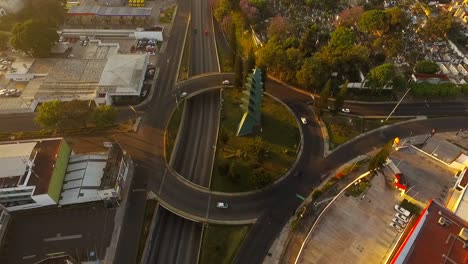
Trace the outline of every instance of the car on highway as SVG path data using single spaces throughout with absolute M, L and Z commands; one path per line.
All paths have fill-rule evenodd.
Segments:
M 224 85 L 229 85 L 230 84 L 229 80 L 225 80 L 221 83 Z
M 205 36 L 208 36 L 208 30 L 205 30 L 204 34 L 205 32 Z
M 409 221 L 409 218 L 404 215 L 400 213 L 395 213 L 395 217 L 401 220 L 406 223 Z
M 409 217 L 411 213 L 406 209 L 398 205 L 395 205 L 394 208 L 396 211 L 402 214 L 407 217 Z
M 217 208 L 226 209 L 228 208 L 228 204 L 224 202 L 217 202 Z
M 399 225 L 393 222 L 392 222 L 388 225 L 395 229 L 399 232 L 402 232 L 403 230 Z
M 335 109 L 335 107 L 333 106 L 328 106 L 327 109 L 331 111 L 334 111 Z
M 307 119 L 304 117 L 299 118 L 301 119 L 301 121 L 304 125 L 307 124 Z
M 187 96 L 189 94 L 187 92 L 183 92 L 180 94 L 180 98 L 183 98 Z
M 342 112 L 345 113 L 350 113 L 350 112 L 349 108 L 342 108 Z

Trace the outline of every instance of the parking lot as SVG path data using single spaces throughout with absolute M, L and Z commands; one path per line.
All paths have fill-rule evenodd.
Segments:
M 407 194 L 425 205 L 431 198 L 443 204 L 447 195 L 448 190 L 453 186 L 456 180 L 454 177 L 456 171 L 441 163 L 431 158 L 417 150 L 412 148 L 405 148 L 391 154 L 391 158 L 400 171 L 402 172 L 408 183 Z M 387 177 L 394 178 L 393 173 L 386 167 L 383 171 Z
M 396 212 L 393 207 L 395 204 L 399 204 L 401 198 L 398 192 L 386 186 L 384 177 L 380 176 L 375 176 L 371 182 L 372 186 L 365 194 L 365 197 L 361 196 L 357 198 L 350 196 L 347 197 L 343 194 L 338 198 L 325 214 L 310 237 L 302 253 L 299 263 L 382 263 L 390 252 L 399 237 L 400 233 L 389 225 Z
M 50 254 L 66 252 L 71 256 L 82 261 L 92 261 L 98 258 L 103 258 L 106 248 L 109 244 L 112 233 L 115 209 L 107 209 L 101 204 L 87 204 L 68 207 L 25 211 L 13 214 L 9 224 L 3 246 L 0 251 L 0 263 L 35 263 Z

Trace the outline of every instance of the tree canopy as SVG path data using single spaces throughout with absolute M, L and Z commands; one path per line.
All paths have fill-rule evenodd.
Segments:
M 38 125 L 44 128 L 62 128 L 62 124 L 61 123 L 62 119 L 61 114 L 62 102 L 57 100 L 53 100 L 55 101 L 45 102 L 38 106 L 37 110 L 37 114 L 34 120 Z
M 419 73 L 428 74 L 433 74 L 439 71 L 440 70 L 438 64 L 432 61 L 428 60 L 424 60 L 422 61 L 418 61 L 415 66 L 415 72 Z
M 421 36 L 429 40 L 434 40 L 444 38 L 450 30 L 453 24 L 453 16 L 449 13 L 437 16 L 430 16 L 427 20 L 424 26 L 420 31 Z
M 58 41 L 59 37 L 55 29 L 42 22 L 35 20 L 28 20 L 23 23 L 17 24 L 14 27 L 12 32 L 13 36 L 11 40 L 11 45 L 15 48 L 23 51 L 35 57 L 46 57 L 49 53 L 51 47 Z
M 114 124 L 116 120 L 117 114 L 117 110 L 113 107 L 109 105 L 103 105 L 95 108 L 93 112 L 93 119 L 97 127 L 109 126 Z
M 369 73 L 367 77 L 370 87 L 376 88 L 380 88 L 384 87 L 387 83 L 393 79 L 395 75 L 394 71 L 394 67 L 392 64 L 388 63 L 384 63 L 384 64 L 378 66 L 372 69 Z
M 0 32 L 0 50 L 5 50 L 8 46 L 8 42 L 10 37 L 8 33 L 4 32 Z

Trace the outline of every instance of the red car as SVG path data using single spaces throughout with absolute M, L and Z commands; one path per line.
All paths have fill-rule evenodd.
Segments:
M 208 36 L 208 32 L 209 31 L 205 30 L 205 36 Z

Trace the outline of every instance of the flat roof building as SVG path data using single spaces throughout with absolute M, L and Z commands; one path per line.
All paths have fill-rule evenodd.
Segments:
M 467 263 L 468 249 L 467 245 L 468 241 L 468 223 L 440 204 L 431 199 L 426 207 L 392 260 L 391 264 L 436 263 L 453 263 L 462 264 Z
M 83 155 L 77 155 L 73 153 L 69 145 L 61 138 L 52 139 L 34 140 L 1 144 L 0 149 L 0 198 L 0 204 L 8 211 L 13 211 L 40 207 L 60 204 L 62 205 L 112 199 L 116 200 L 120 199 L 120 195 L 128 176 L 132 162 L 129 156 L 125 154 L 118 145 L 113 144 L 106 153 Z

